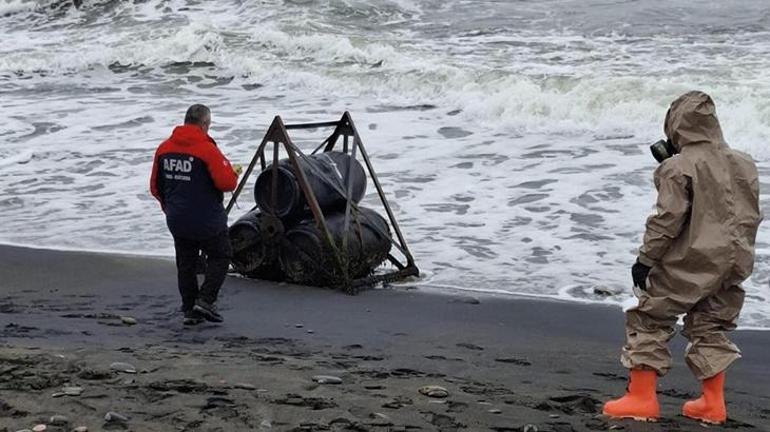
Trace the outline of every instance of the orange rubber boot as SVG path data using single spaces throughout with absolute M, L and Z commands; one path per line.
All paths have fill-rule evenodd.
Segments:
M 720 424 L 726 422 L 727 416 L 723 390 L 724 384 L 724 371 L 716 375 L 703 381 L 702 384 L 702 396 L 695 400 L 689 401 L 684 404 L 682 412 L 684 416 L 707 423 L 714 424 Z
M 607 416 L 618 418 L 630 418 L 641 421 L 657 421 L 660 414 L 660 410 L 656 393 L 657 374 L 655 371 L 643 370 L 631 370 L 626 394 L 622 398 L 606 402 L 603 408 L 603 414 Z

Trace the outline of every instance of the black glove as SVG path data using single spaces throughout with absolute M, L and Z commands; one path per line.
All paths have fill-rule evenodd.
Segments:
M 635 264 L 633 265 L 631 270 L 634 286 L 636 286 L 643 290 L 646 290 L 646 280 L 649 273 L 652 268 L 641 263 L 637 260 Z

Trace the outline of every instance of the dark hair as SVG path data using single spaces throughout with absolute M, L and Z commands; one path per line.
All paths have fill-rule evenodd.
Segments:
M 207 106 L 200 104 L 194 104 L 188 108 L 184 120 L 184 124 L 192 124 L 202 126 L 207 117 L 210 117 L 211 111 Z

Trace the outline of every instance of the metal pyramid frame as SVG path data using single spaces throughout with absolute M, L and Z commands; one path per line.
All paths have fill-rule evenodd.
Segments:
M 273 169 L 272 199 L 276 202 L 277 188 L 279 151 L 282 146 L 295 174 L 303 195 L 322 234 L 329 253 L 333 254 L 334 271 L 343 282 L 341 287 L 349 294 L 356 294 L 361 287 L 373 285 L 379 282 L 388 282 L 419 275 L 419 270 L 415 264 L 414 259 L 388 201 L 366 150 L 349 112 L 346 111 L 339 121 L 291 124 L 284 124 L 280 116 L 275 117 L 256 151 L 226 208 L 228 214 L 232 209 L 259 161 L 262 171 Z M 351 279 L 348 274 L 347 257 L 347 235 L 344 235 L 342 245 L 336 244 L 328 228 L 326 220 L 313 191 L 308 182 L 306 173 L 299 161 L 308 157 L 300 149 L 293 144 L 288 130 L 332 128 L 333 132 L 310 154 L 333 151 L 342 137 L 342 152 L 349 154 L 355 160 L 358 153 L 363 160 L 368 176 L 372 181 L 387 215 L 389 224 L 395 234 L 396 240 L 389 236 L 393 245 L 404 256 L 402 261 L 390 253 L 387 259 L 396 269 L 358 279 Z M 346 234 L 350 227 L 351 209 L 357 209 L 358 205 L 348 198 L 345 210 L 344 227 Z M 352 186 L 352 176 L 348 174 L 348 181 L 344 190 L 334 186 L 339 193 L 346 197 L 351 196 Z M 266 152 L 268 143 L 272 143 L 272 163 L 270 168 L 267 165 Z M 349 174 L 354 164 L 349 164 Z

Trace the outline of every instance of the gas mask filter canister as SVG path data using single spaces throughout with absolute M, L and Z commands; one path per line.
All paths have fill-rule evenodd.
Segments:
M 653 156 L 660 164 L 666 159 L 671 157 L 678 153 L 678 152 L 671 142 L 670 140 L 659 140 L 650 146 L 650 149 Z

